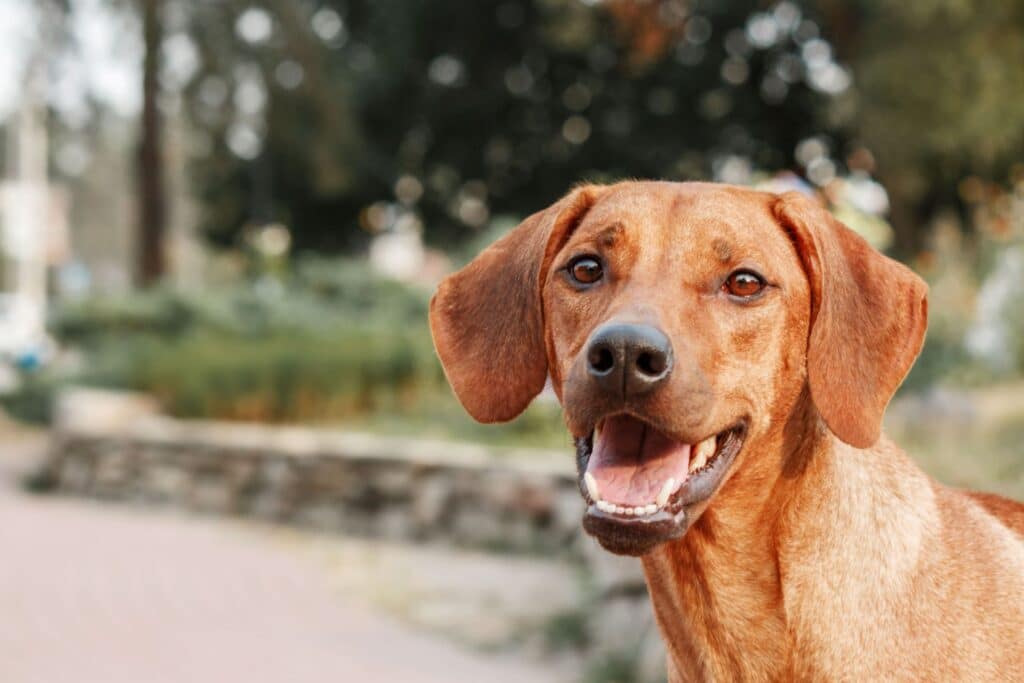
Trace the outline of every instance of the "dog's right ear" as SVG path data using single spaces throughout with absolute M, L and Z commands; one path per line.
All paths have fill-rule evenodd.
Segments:
M 543 388 L 547 377 L 541 292 L 547 267 L 563 237 L 579 222 L 598 197 L 600 187 L 584 186 L 573 191 L 552 206 L 529 217 L 513 230 L 484 251 L 465 267 L 442 281 L 430 304 L 430 325 L 435 347 L 448 380 L 460 402 L 471 416 L 481 422 L 498 422 L 510 420 L 520 414 Z

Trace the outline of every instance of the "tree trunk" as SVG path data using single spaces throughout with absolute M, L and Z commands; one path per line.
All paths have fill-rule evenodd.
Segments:
M 167 217 L 162 148 L 162 122 L 158 107 L 160 56 L 162 41 L 161 11 L 164 0 L 140 0 L 142 6 L 144 45 L 143 80 L 143 103 L 137 163 L 138 191 L 137 279 L 141 286 L 151 286 L 161 278 L 165 271 L 164 240 Z

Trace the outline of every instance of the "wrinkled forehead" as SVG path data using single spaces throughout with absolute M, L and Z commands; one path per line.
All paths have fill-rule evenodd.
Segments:
M 711 252 L 718 261 L 729 262 L 752 258 L 767 260 L 784 259 L 793 255 L 792 246 L 772 214 L 774 196 L 767 193 L 735 187 L 701 183 L 624 183 L 612 188 L 602 196 L 585 216 L 572 240 L 578 242 L 600 239 L 608 246 L 632 246 L 638 255 L 669 250 L 674 253 Z M 614 234 L 615 240 L 606 239 Z

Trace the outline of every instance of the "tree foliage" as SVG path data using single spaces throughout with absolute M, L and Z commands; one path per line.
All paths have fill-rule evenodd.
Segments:
M 273 24 L 267 36 L 246 37 L 244 27 L 250 3 L 225 1 L 201 5 L 192 14 L 191 31 L 201 49 L 203 68 L 188 90 L 189 113 L 211 144 L 195 161 L 195 183 L 205 208 L 205 231 L 215 243 L 232 244 L 248 223 L 274 220 L 288 224 L 300 249 L 350 249 L 362 243 L 369 233 L 402 218 L 423 224 L 428 240 L 441 244 L 471 236 L 493 214 L 525 215 L 550 202 L 579 180 L 627 177 L 706 178 L 732 160 L 769 170 L 794 167 L 793 150 L 801 139 L 815 133 L 831 134 L 841 150 L 843 121 L 829 115 L 832 94 L 805 77 L 804 46 L 819 33 L 807 12 L 786 1 L 755 13 L 745 2 L 618 2 L 590 4 L 572 0 L 333 0 L 300 3 L 276 0 L 261 6 Z M 259 140 L 259 151 L 231 149 L 232 136 L 240 136 L 247 125 Z M 245 111 L 245 90 L 265 90 L 266 106 L 256 115 Z
M 879 176 L 891 195 L 898 250 L 907 255 L 923 247 L 927 222 L 941 208 L 959 208 L 965 216 L 970 197 L 958 189 L 966 177 L 1004 185 L 1011 180 L 1024 155 L 1024 96 L 1024 3 L 998 0 L 922 0 L 908 3 L 895 0 L 861 0 L 855 3 L 818 0 L 819 10 L 842 59 L 851 65 L 855 75 L 853 125 L 849 131 L 876 157 Z
M 189 33 L 200 49 L 202 68 L 187 90 L 189 118 L 207 142 L 194 159 L 194 185 L 203 203 L 205 232 L 215 244 L 235 244 L 247 225 L 280 220 L 292 229 L 298 249 L 351 250 L 375 231 L 406 220 L 437 244 L 465 239 L 495 214 L 525 215 L 548 203 L 577 181 L 635 177 L 735 179 L 746 168 L 805 171 L 793 153 L 801 140 L 817 135 L 840 170 L 851 153 L 882 179 L 891 195 L 898 247 L 906 256 L 921 246 L 927 219 L 941 206 L 964 206 L 957 185 L 968 175 L 1004 182 L 1019 162 L 1024 144 L 1024 4 L 994 0 L 927 0 L 911 3 L 882 0 L 752 3 L 700 0 L 272 0 L 189 3 Z M 244 28 L 259 11 L 268 30 L 247 37 Z M 255 110 L 247 100 L 255 87 L 265 100 Z

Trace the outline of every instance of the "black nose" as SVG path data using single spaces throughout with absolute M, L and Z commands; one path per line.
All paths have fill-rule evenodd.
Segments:
M 587 346 L 587 371 L 602 390 L 627 398 L 651 391 L 666 380 L 672 369 L 673 357 L 671 344 L 665 334 L 658 329 L 648 325 L 614 323 L 600 327 L 591 337 Z

